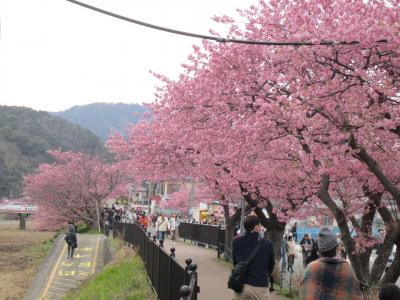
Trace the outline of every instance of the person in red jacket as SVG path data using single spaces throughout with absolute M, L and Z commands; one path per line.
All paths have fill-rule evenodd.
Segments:
M 146 212 L 142 212 L 142 213 L 139 220 L 140 224 L 142 225 L 145 230 L 147 230 L 148 224 L 148 219 L 145 213 Z

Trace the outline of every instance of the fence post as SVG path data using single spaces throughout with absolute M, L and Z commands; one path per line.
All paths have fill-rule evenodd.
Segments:
M 197 293 L 200 293 L 200 288 L 197 284 L 197 264 L 194 263 L 190 265 L 190 279 L 191 281 L 194 276 L 195 283 L 194 281 L 193 292 L 194 294 L 196 296 L 191 298 L 197 300 Z
M 218 229 L 218 234 L 217 249 L 217 258 L 220 259 L 220 246 L 221 230 L 221 224 L 219 224 Z
M 157 290 L 157 294 L 160 295 L 160 289 L 161 273 L 161 262 L 160 264 L 161 258 L 161 254 L 163 250 L 159 247 L 157 247 L 158 255 L 158 264 L 157 262 L 158 268 L 157 272 L 158 274 Z
M 152 277 L 151 279 L 153 287 L 155 288 L 154 284 L 155 278 L 156 274 L 155 276 L 155 254 L 157 247 L 155 247 L 156 245 L 156 235 L 153 236 L 152 254 Z
M 146 232 L 143 226 L 143 231 L 141 231 L 142 243 L 143 246 L 142 249 L 143 247 L 142 252 L 142 258 L 144 261 L 146 252 L 145 243 L 146 238 L 147 240 Z
M 175 258 L 175 249 L 176 248 L 172 247 L 170 249 L 169 267 L 169 274 L 168 281 L 169 279 L 168 286 L 168 299 L 171 300 L 175 300 L 173 299 L 172 298 L 171 292 L 172 278 L 173 274 L 172 273 L 172 259 Z
M 170 249 L 170 256 L 175 258 L 175 250 L 177 250 L 173 247 L 171 248 Z
M 190 265 L 192 264 L 192 260 L 191 258 L 187 258 L 185 261 L 186 264 L 185 269 L 185 275 L 184 282 L 187 283 L 188 281 L 187 279 L 189 274 L 188 272 L 190 269 Z M 190 283 L 190 278 L 189 281 Z
M 184 243 L 186 241 L 187 231 L 188 226 L 185 224 L 189 224 L 187 223 L 183 224 L 186 225 L 183 227 L 187 229 L 186 230 L 184 229 L 183 228 L 184 238 L 183 236 Z M 178 232 L 179 234 L 179 231 Z
M 179 293 L 180 297 L 180 300 L 189 300 L 190 290 L 189 286 L 185 285 L 183 285 L 180 289 Z

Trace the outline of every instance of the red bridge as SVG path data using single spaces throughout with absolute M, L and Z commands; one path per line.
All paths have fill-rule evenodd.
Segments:
M 27 214 L 33 214 L 37 212 L 38 210 L 38 206 L 36 205 L 31 205 L 13 204 L 0 204 L 0 213 L 13 213 L 22 214 L 20 213 Z
M 11 202 L 13 203 L 6 203 L 0 204 L 0 213 L 11 214 L 18 214 L 19 216 L 20 222 L 20 226 L 19 226 L 21 230 L 25 230 L 26 224 L 26 217 L 29 215 L 37 213 L 39 208 L 38 205 L 30 205 L 22 204 L 15 202 Z

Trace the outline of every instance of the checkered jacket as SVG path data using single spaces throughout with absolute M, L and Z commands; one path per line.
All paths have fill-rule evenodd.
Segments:
M 323 257 L 309 264 L 305 271 L 304 276 L 300 283 L 300 299 L 305 300 L 334 300 L 338 299 L 343 300 L 349 299 L 354 300 L 364 299 L 360 291 L 360 285 L 350 264 L 346 261 L 334 258 Z

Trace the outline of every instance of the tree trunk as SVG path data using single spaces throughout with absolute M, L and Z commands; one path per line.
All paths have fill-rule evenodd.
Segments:
M 21 230 L 25 230 L 26 228 L 26 216 L 28 215 L 24 214 L 19 214 L 19 221 L 20 219 L 19 228 Z
M 398 243 L 397 246 L 396 254 L 391 266 L 387 271 L 384 276 L 381 283 L 383 284 L 390 283 L 395 283 L 399 277 L 400 273 L 400 243 Z
M 224 260 L 227 261 L 232 261 L 232 243 L 234 236 L 234 228 L 231 226 L 226 226 L 225 232 L 224 249 Z
M 383 284 L 386 283 L 395 283 L 399 277 L 400 275 L 400 220 L 395 220 L 397 221 L 393 221 L 392 228 L 391 226 L 392 231 L 390 236 L 389 239 L 396 244 L 397 247 L 394 260 L 393 261 L 391 266 L 387 271 L 384 276 L 381 283 Z
M 267 232 L 267 238 L 271 240 L 273 244 L 274 248 L 275 259 L 277 260 L 279 259 L 279 255 L 281 244 L 285 232 L 286 222 L 280 222 L 277 216 L 273 211 L 273 207 L 272 203 L 268 200 L 259 196 L 256 200 L 252 199 L 251 194 L 245 194 L 244 198 L 250 207 L 254 209 L 255 214 L 259 217 L 262 225 L 266 228 Z M 262 210 L 258 205 L 261 200 L 267 202 L 266 209 L 270 218 L 267 218 Z M 247 190 L 242 188 L 242 192 Z
M 232 243 L 234 236 L 234 229 L 235 225 L 239 222 L 240 218 L 241 209 L 237 210 L 231 217 L 229 214 L 229 206 L 227 205 L 223 205 L 226 228 L 225 230 L 224 251 L 224 257 L 225 261 L 232 260 Z
M 365 148 L 358 144 L 353 134 L 351 134 L 349 141 L 349 146 L 354 150 L 358 151 L 354 156 L 360 161 L 364 163 L 375 176 L 377 179 L 393 197 L 397 204 L 399 210 L 400 208 L 400 190 L 389 178 L 382 170 L 379 165 L 378 162 L 373 159 L 366 150 Z
M 351 235 L 351 233 L 344 213 L 342 209 L 337 206 L 337 205 L 331 197 L 329 193 L 330 175 L 326 173 L 322 175 L 322 179 L 320 188 L 318 192 L 318 197 L 330 210 L 334 216 L 340 230 L 341 234 L 342 240 L 348 253 L 351 264 L 357 277 L 360 282 L 365 283 L 363 268 L 360 262 L 359 257 L 356 251 L 355 242 Z
M 274 248 L 274 252 L 275 260 L 278 261 L 280 260 L 279 253 L 280 253 L 280 249 L 283 238 L 284 232 L 285 234 L 285 230 L 284 226 L 283 229 L 280 223 L 270 225 L 272 226 L 272 230 L 267 230 L 267 238 L 271 240 L 273 244 Z
M 376 259 L 375 260 L 371 270 L 370 285 L 378 285 L 381 279 L 383 273 L 386 267 L 386 264 L 391 253 L 395 241 L 400 239 L 400 224 L 396 224 L 388 209 L 385 207 L 379 207 L 378 211 L 382 218 L 385 224 L 386 230 L 386 234 L 384 239 L 383 244 Z

